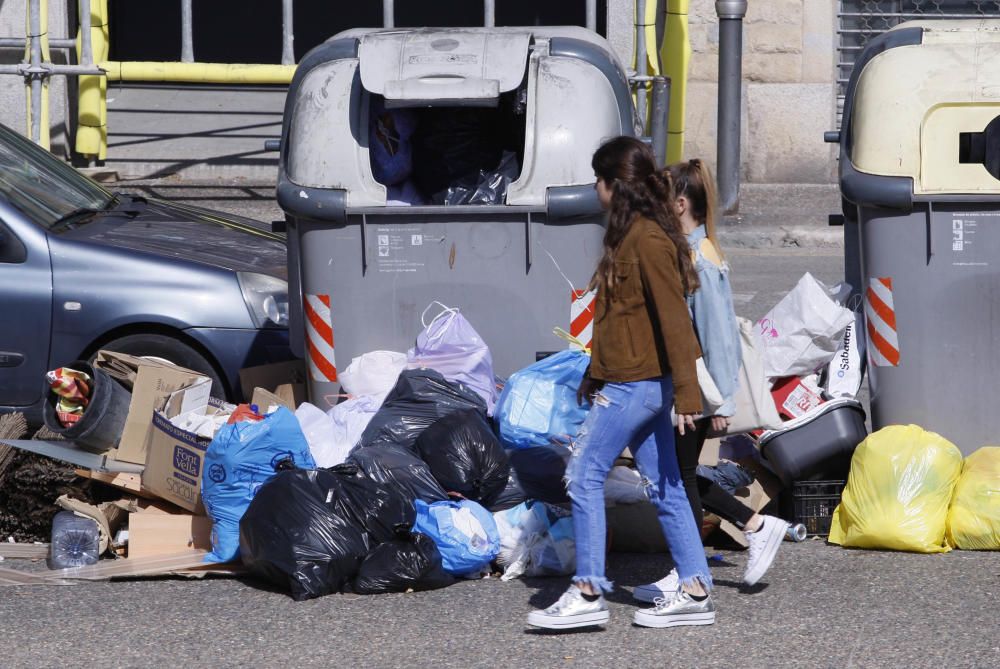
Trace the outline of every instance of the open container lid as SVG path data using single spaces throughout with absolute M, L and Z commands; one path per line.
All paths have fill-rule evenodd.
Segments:
M 496 106 L 501 93 L 515 90 L 524 79 L 531 38 L 529 32 L 483 29 L 434 29 L 367 33 L 360 38 L 359 55 L 362 85 L 367 91 L 384 96 L 387 107 L 423 106 L 430 103 L 469 106 Z

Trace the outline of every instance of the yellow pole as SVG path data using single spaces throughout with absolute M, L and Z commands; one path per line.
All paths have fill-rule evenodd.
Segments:
M 667 12 L 664 39 L 661 51 L 664 73 L 671 80 L 667 156 L 667 164 L 679 162 L 684 154 L 685 112 L 686 106 L 686 87 L 691 50 L 688 25 L 689 0 L 667 0 Z
M 40 145 L 49 151 L 51 149 L 49 89 L 50 77 L 45 77 L 42 81 L 40 138 Z M 51 63 L 51 59 L 49 46 L 48 25 L 49 11 L 48 0 L 40 0 L 40 15 L 42 39 L 41 38 L 42 63 Z
M 289 84 L 295 72 L 296 65 L 165 62 L 118 62 L 108 61 L 97 64 L 107 72 L 107 81 L 146 81 L 200 83 L 268 84 Z
M 78 79 L 79 94 L 78 115 L 78 124 L 76 138 L 76 151 L 83 156 L 105 160 L 107 152 L 107 115 L 106 100 L 107 78 L 99 75 L 81 75 Z M 91 0 L 91 41 L 94 63 L 100 63 L 107 60 L 109 52 L 107 0 Z M 77 50 L 78 62 L 81 58 L 81 40 L 78 34 L 77 41 Z

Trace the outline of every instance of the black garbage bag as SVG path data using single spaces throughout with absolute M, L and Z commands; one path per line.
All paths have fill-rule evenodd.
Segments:
M 375 448 L 357 449 L 348 458 L 347 463 L 356 465 L 372 480 L 405 500 L 407 504 L 411 524 L 415 514 L 414 502 L 418 499 L 431 503 L 448 499 L 446 492 L 435 479 L 426 463 L 404 448 L 392 446 Z
M 417 438 L 416 447 L 421 457 L 428 465 L 433 476 L 447 492 L 456 492 L 487 507 L 491 505 L 505 488 L 511 470 L 507 455 L 483 414 L 477 410 L 464 410 L 455 412 L 437 421 Z
M 354 592 L 361 594 L 375 594 L 438 589 L 453 584 L 456 578 L 444 571 L 440 553 L 432 538 L 422 533 L 414 533 L 407 527 L 399 529 L 396 539 L 382 544 L 373 550 L 362 564 L 353 585 Z
M 411 527 L 415 520 L 415 511 L 412 501 L 399 489 L 386 486 L 370 477 L 355 463 L 345 463 L 331 468 L 319 477 L 321 485 L 329 485 L 328 501 L 350 518 L 369 535 L 369 543 L 372 547 L 396 537 L 396 528 L 401 525 Z
M 280 471 L 259 489 L 240 522 L 240 552 L 244 565 L 254 574 L 287 589 L 295 600 L 303 600 L 341 591 L 353 579 L 371 547 L 369 536 L 342 504 L 334 503 L 344 487 L 338 475 L 328 471 L 292 469 Z
M 439 372 L 429 369 L 403 371 L 379 410 L 364 431 L 355 450 L 390 445 L 403 447 L 416 454 L 415 443 L 420 434 L 438 420 L 456 411 L 471 409 L 486 413 L 485 403 L 479 395 L 465 386 L 447 381 Z
M 569 452 L 560 447 L 550 447 L 539 446 L 515 449 L 508 451 L 511 468 L 516 472 L 517 478 L 527 498 L 540 500 L 550 504 L 562 504 L 570 502 L 564 480 Z
M 507 482 L 503 490 L 493 503 L 487 508 L 490 512 L 495 513 L 507 510 L 524 502 L 529 499 L 527 495 L 524 491 L 518 479 L 516 471 L 511 467 Z

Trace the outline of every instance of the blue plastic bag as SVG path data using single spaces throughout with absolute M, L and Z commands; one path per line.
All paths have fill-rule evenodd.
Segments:
M 547 446 L 554 442 L 565 442 L 575 437 L 589 410 L 589 405 L 578 406 L 576 395 L 579 385 L 590 362 L 590 356 L 580 350 L 565 350 L 548 357 L 513 374 L 507 381 L 494 414 L 499 426 L 501 439 L 508 448 L 525 448 L 533 446 Z
M 202 499 L 207 512 L 213 523 L 212 536 L 213 551 L 206 558 L 206 562 L 228 562 L 239 557 L 239 523 L 258 489 L 274 476 L 280 463 L 288 461 L 297 468 L 313 470 L 316 466 L 305 437 L 294 414 L 286 408 L 282 407 L 258 422 L 245 421 L 223 426 L 217 433 L 207 449 L 202 477 Z
M 479 504 L 469 500 L 435 502 L 429 505 L 421 500 L 416 500 L 416 519 L 412 531 L 426 534 L 433 539 L 441 554 L 443 568 L 447 572 L 458 576 L 474 574 L 490 563 L 500 551 L 500 536 L 493 515 Z

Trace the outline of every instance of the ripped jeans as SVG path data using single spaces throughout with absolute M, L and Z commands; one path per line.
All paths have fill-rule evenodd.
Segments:
M 626 447 L 631 449 L 639 472 L 645 480 L 650 501 L 657 507 L 659 520 L 676 566 L 681 585 L 690 585 L 698 581 L 709 591 L 712 582 L 699 531 L 690 507 L 680 474 L 670 413 L 673 402 L 673 386 L 670 377 L 644 381 L 606 384 L 598 394 L 574 444 L 574 455 L 567 468 L 567 484 L 572 503 L 576 548 L 576 568 L 575 583 L 587 583 L 598 592 L 610 592 L 612 585 L 605 575 L 606 527 L 604 484 L 614 462 Z

